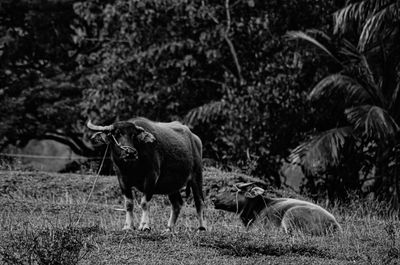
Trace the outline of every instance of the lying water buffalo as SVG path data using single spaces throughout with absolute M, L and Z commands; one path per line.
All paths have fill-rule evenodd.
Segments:
M 300 231 L 304 233 L 315 235 L 320 235 L 330 233 L 337 230 L 342 231 L 341 227 L 333 215 L 321 207 L 313 203 L 301 200 L 288 198 L 272 198 L 266 195 L 265 191 L 259 187 L 255 187 L 249 188 L 253 183 L 241 183 L 236 185 L 233 189 L 219 193 L 212 199 L 216 209 L 221 209 L 239 214 L 242 221 L 246 226 L 250 226 L 257 220 L 265 221 L 283 229 L 286 233 L 294 231 Z
M 133 200 L 132 187 L 135 187 L 144 194 L 141 200 L 142 215 L 139 230 L 150 230 L 149 207 L 149 202 L 154 194 L 167 194 L 172 206 L 168 227 L 172 231 L 180 212 L 183 202 L 180 192 L 181 187 L 185 187 L 188 194 L 192 189 L 199 222 L 199 230 L 205 230 L 205 223 L 203 214 L 204 202 L 202 187 L 202 144 L 200 138 L 191 132 L 188 127 L 178 122 L 164 123 L 154 122 L 144 118 L 137 118 L 127 121 L 117 122 L 108 126 L 96 126 L 89 121 L 87 125 L 91 130 L 97 131 L 96 136 L 106 143 L 110 145 L 111 155 L 125 201 L 126 220 L 124 229 L 133 229 Z

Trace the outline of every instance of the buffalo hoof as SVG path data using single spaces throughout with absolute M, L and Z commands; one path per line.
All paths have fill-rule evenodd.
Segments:
M 133 231 L 136 229 L 132 226 L 124 226 L 123 229 L 123 231 Z
M 151 230 L 151 228 L 149 227 L 144 227 L 139 230 L 145 232 L 150 232 Z

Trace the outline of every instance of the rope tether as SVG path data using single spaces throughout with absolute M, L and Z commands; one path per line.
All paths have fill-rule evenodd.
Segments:
M 76 220 L 76 225 L 79 224 L 80 221 L 82 217 L 84 212 L 85 212 L 86 208 L 91 197 L 98 179 L 100 175 L 101 170 L 103 166 L 106 156 L 109 146 L 107 144 L 105 152 L 103 156 L 103 158 L 97 173 L 96 176 L 96 178 L 93 183 L 92 188 L 84 205 L 84 207 L 81 211 L 77 221 Z

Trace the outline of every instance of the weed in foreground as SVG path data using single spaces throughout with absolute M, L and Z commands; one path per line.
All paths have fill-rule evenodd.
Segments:
M 396 230 L 394 225 L 393 222 L 388 222 L 385 227 L 385 231 L 388 235 L 388 246 L 387 251 L 384 256 L 382 262 L 383 260 L 383 264 L 397 264 L 400 258 L 400 250 L 399 245 L 396 241 Z
M 90 251 L 91 247 L 86 240 L 87 228 L 79 228 L 68 226 L 69 227 L 61 228 L 51 227 L 38 231 L 34 231 L 30 229 L 26 229 L 23 231 L 10 233 L 3 238 L 3 241 L 0 247 L 0 261 L 5 264 L 20 264 L 26 265 L 35 264 L 39 265 L 43 264 L 66 265 L 77 264 Z

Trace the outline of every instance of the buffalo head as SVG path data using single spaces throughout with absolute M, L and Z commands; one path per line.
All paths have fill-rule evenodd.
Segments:
M 253 183 L 237 183 L 231 187 L 227 187 L 222 190 L 219 194 L 212 198 L 215 208 L 232 212 L 240 214 L 241 218 L 245 225 L 250 225 L 254 219 L 253 210 L 265 207 L 265 200 L 262 196 L 264 189 L 258 187 Z
M 111 125 L 105 126 L 101 126 L 95 125 L 89 120 L 87 124 L 88 128 L 94 131 L 98 131 L 91 138 L 103 143 L 110 144 L 113 155 L 118 159 L 126 162 L 131 161 L 136 161 L 139 156 L 137 149 L 139 145 L 148 143 L 152 143 L 156 140 L 153 134 L 144 130 L 142 127 L 135 125 L 135 123 L 127 121 L 117 122 Z

